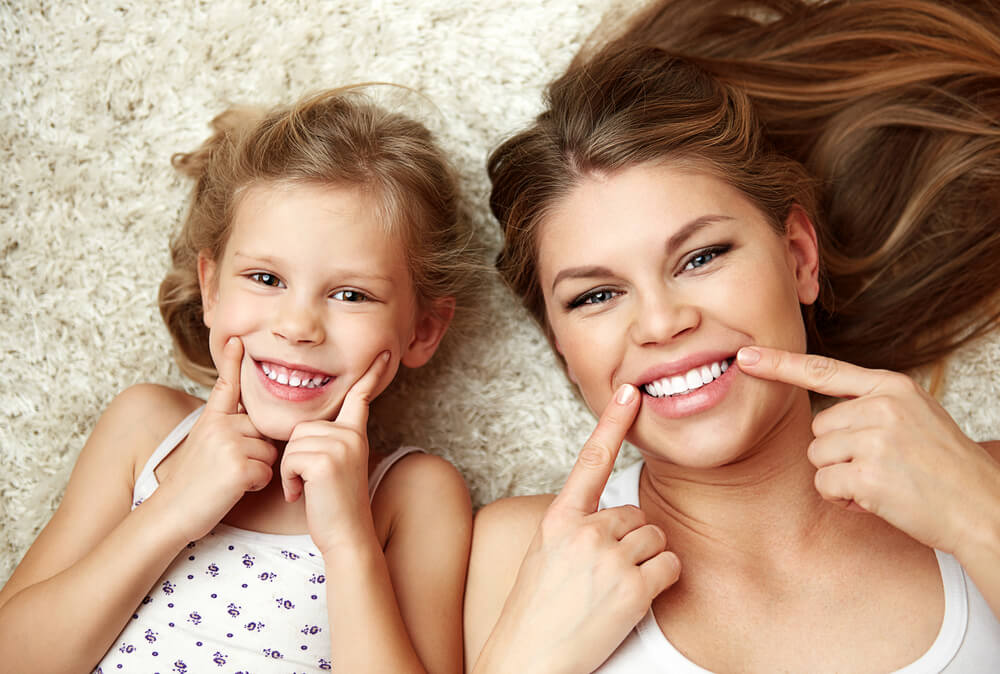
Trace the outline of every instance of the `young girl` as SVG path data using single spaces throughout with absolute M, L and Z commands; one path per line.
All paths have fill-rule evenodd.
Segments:
M 490 156 L 491 206 L 506 235 L 497 267 L 544 327 L 591 410 L 604 413 L 559 496 L 515 498 L 486 507 L 477 516 L 466 601 L 467 662 L 477 672 L 986 672 L 1000 668 L 1000 448 L 972 443 L 933 399 L 905 375 L 871 367 L 914 367 L 946 354 L 970 335 L 995 326 L 1000 246 L 1000 19 L 985 3 L 862 0 L 822 1 L 663 0 L 641 16 L 619 40 L 577 59 L 548 90 L 548 106 L 531 127 L 505 142 Z M 627 436 L 644 458 L 606 485 L 619 447 Z M 814 416 L 807 389 L 845 399 Z M 970 309 L 981 313 L 966 322 L 954 320 Z
M 0 652 L 9 671 L 190 672 L 414 671 L 459 672 L 462 666 L 460 613 L 471 526 L 470 502 L 464 482 L 450 463 L 408 446 L 383 457 L 369 456 L 366 427 L 369 403 L 389 384 L 400 366 L 419 367 L 432 357 L 461 299 L 473 264 L 456 213 L 456 185 L 447 163 L 422 124 L 379 108 L 356 90 L 332 90 L 266 113 L 233 108 L 214 120 L 215 133 L 196 151 L 174 157 L 175 166 L 196 180 L 188 216 L 172 247 L 173 266 L 160 289 L 160 305 L 183 371 L 199 382 L 216 382 L 207 401 L 157 385 L 136 385 L 114 398 L 81 453 L 61 505 L 0 594 Z

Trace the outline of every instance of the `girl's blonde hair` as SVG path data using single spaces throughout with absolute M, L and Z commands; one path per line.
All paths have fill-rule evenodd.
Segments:
M 810 350 L 867 366 L 906 369 L 931 362 L 996 325 L 1000 311 L 993 301 L 1000 283 L 1000 177 L 1000 16 L 988 3 L 915 0 L 659 0 L 635 16 L 618 36 L 583 50 L 547 91 L 547 108 L 532 126 L 502 144 L 490 155 L 491 207 L 506 236 L 496 265 L 543 326 L 546 318 L 535 270 L 535 238 L 548 210 L 587 173 L 615 171 L 642 162 L 687 161 L 728 181 L 754 203 L 780 231 L 792 205 L 800 205 L 816 224 L 820 242 L 823 281 L 819 303 L 805 312 Z
M 201 250 L 218 262 L 228 241 L 236 208 L 247 187 L 263 183 L 296 183 L 358 186 L 372 197 L 378 222 L 402 241 L 419 302 L 426 309 L 433 310 L 437 300 L 452 297 L 460 307 L 466 302 L 477 265 L 470 254 L 471 238 L 466 218 L 459 218 L 457 182 L 452 169 L 424 124 L 378 106 L 358 86 L 322 91 L 290 106 L 266 110 L 234 106 L 212 120 L 213 134 L 194 152 L 175 154 L 171 161 L 179 171 L 195 180 L 191 202 L 181 230 L 171 243 L 172 266 L 159 288 L 159 309 L 175 344 L 175 357 L 183 373 L 200 383 L 211 384 L 217 375 L 209 350 L 196 265 Z

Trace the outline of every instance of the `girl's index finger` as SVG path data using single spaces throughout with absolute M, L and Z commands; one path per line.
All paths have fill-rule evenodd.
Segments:
M 217 380 L 206 402 L 206 411 L 214 412 L 220 414 L 235 414 L 239 413 L 240 391 L 240 380 L 243 352 L 243 346 L 241 340 L 237 337 L 231 337 L 224 345 L 220 360 L 216 365 L 218 376 Z
M 844 398 L 855 398 L 870 394 L 885 382 L 885 374 L 831 358 L 812 354 L 805 354 L 764 347 L 755 346 L 741 348 L 736 357 L 740 370 L 755 377 L 790 384 L 825 395 Z
M 374 397 L 377 386 L 388 365 L 390 355 L 388 351 L 383 351 L 373 362 L 368 369 L 351 387 L 346 395 L 340 411 L 335 422 L 362 432 L 366 430 L 370 404 Z

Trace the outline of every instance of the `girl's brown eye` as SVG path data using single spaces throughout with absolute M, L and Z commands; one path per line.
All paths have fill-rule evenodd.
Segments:
M 264 272 L 258 272 L 250 275 L 251 279 L 257 282 L 270 287 L 281 287 L 281 282 L 279 278 L 272 274 Z
M 356 290 L 351 290 L 342 290 L 338 291 L 332 295 L 334 299 L 347 302 L 364 302 L 369 298 L 363 293 Z

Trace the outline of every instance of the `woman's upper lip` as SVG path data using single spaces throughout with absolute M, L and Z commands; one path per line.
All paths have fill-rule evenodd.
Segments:
M 267 357 L 256 357 L 252 356 L 252 359 L 259 363 L 266 363 L 276 365 L 287 369 L 320 376 L 331 377 L 334 375 L 304 364 L 293 363 L 279 359 Z
M 651 382 L 667 377 L 683 374 L 693 369 L 716 362 L 734 358 L 738 348 L 734 350 L 709 350 L 697 352 L 684 357 L 650 367 L 641 374 L 635 382 L 636 387 L 640 387 Z

